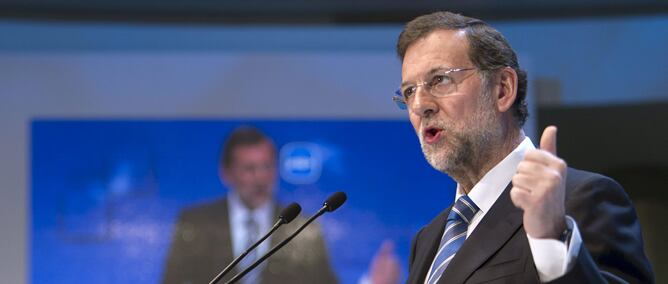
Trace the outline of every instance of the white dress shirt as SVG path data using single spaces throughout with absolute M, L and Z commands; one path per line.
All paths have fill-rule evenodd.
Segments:
M 528 136 L 507 156 L 487 173 L 483 177 L 471 190 L 468 195 L 480 209 L 474 216 L 469 224 L 466 237 L 470 236 L 485 215 L 510 183 L 517 170 L 517 167 L 522 160 L 526 151 L 535 148 Z M 533 238 L 527 234 L 534 262 L 541 281 L 547 282 L 563 276 L 573 265 L 582 242 L 576 223 L 570 216 L 566 216 L 568 226 L 572 231 L 571 238 L 564 243 L 558 240 Z M 458 183 L 455 201 L 465 193 Z M 429 279 L 429 272 L 425 280 Z
M 267 232 L 268 232 L 272 225 L 274 207 L 272 201 L 254 210 L 250 210 L 243 204 L 238 195 L 233 189 L 228 192 L 229 218 L 233 251 L 235 257 L 241 254 L 247 249 L 249 236 L 246 226 L 246 222 L 251 214 L 258 225 L 258 235 L 256 236 L 257 240 Z M 271 237 L 270 237 L 256 248 L 258 257 L 262 255 L 268 251 Z

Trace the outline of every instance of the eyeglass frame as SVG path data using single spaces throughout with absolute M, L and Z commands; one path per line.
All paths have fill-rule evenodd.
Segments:
M 392 97 L 392 99 L 397 105 L 400 109 L 405 110 L 408 108 L 405 97 L 402 92 L 401 87 L 397 89 Z M 422 81 L 417 83 L 413 86 L 411 86 L 415 88 L 415 92 L 417 93 L 417 88 L 421 86 L 427 86 L 426 90 L 430 95 L 434 97 L 438 97 L 438 98 L 447 96 L 448 95 L 435 95 L 432 91 L 433 86 L 429 86 L 430 82 L 426 81 Z M 447 75 L 451 73 L 458 72 L 474 70 L 480 69 L 475 67 L 471 67 L 469 68 L 451 68 L 447 69 L 441 73 L 436 73 L 439 75 Z M 451 82 L 454 83 L 456 82 Z

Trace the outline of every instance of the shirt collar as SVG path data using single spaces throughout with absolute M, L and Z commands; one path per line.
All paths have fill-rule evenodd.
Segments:
M 501 161 L 485 174 L 481 180 L 472 188 L 468 195 L 475 204 L 479 207 L 482 212 L 488 212 L 492 206 L 511 181 L 517 169 L 517 167 L 522 160 L 526 151 L 535 148 L 530 139 L 527 136 L 516 148 Z M 458 183 L 455 197 L 455 201 L 465 194 Z

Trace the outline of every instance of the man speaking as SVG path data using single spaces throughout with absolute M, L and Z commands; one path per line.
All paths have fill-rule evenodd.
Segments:
M 275 199 L 275 188 L 277 180 L 277 153 L 273 141 L 258 129 L 247 126 L 236 129 L 231 133 L 221 149 L 219 168 L 221 181 L 229 187 L 228 197 L 185 209 L 181 214 L 175 229 L 163 279 L 164 284 L 207 283 L 212 279 L 236 257 L 268 231 L 279 215 L 278 205 Z M 240 280 L 241 284 L 308 283 L 316 279 L 319 283 L 334 284 L 338 282 L 330 264 L 323 237 L 318 226 L 312 225 L 304 230 L 297 238 L 259 267 Z M 243 259 L 232 273 L 227 275 L 218 283 L 223 283 L 250 265 L 304 223 L 305 219 L 299 216 L 296 220 L 286 225 Z
M 525 100 L 527 85 L 526 73 L 520 69 L 515 53 L 501 34 L 483 21 L 447 12 L 439 12 L 419 17 L 408 23 L 400 35 L 397 45 L 397 53 L 402 62 L 402 83 L 395 100 L 402 108 L 406 108 L 427 160 L 436 169 L 447 174 L 457 182 L 455 201 L 443 200 L 443 206 L 447 208 L 416 234 L 411 249 L 408 283 L 538 283 L 543 282 L 566 283 L 650 283 L 655 281 L 644 251 L 640 227 L 633 205 L 619 184 L 604 176 L 567 167 L 557 154 L 557 127 L 551 126 L 544 130 L 537 149 L 521 129 L 528 114 Z

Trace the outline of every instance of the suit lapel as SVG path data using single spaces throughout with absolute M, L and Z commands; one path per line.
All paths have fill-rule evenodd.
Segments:
M 492 255 L 502 247 L 513 235 L 518 230 L 522 223 L 522 211 L 514 206 L 510 198 L 510 190 L 512 186 L 510 183 L 469 237 L 467 239 L 449 264 L 439 282 L 440 283 L 462 283 Z
M 229 220 L 228 199 L 220 200 L 212 207 L 212 211 L 206 214 L 206 217 L 211 219 L 206 223 L 209 228 L 205 228 L 205 230 L 210 230 L 210 238 L 207 242 L 208 244 L 212 244 L 211 249 L 215 252 L 211 253 L 212 259 L 211 263 L 214 267 L 214 271 L 217 271 L 216 274 L 226 266 L 233 260 L 234 256 L 231 237 L 231 226 Z M 237 273 L 233 270 L 234 274 L 230 273 L 232 275 Z
M 410 276 L 411 278 L 406 282 L 414 284 L 423 283 L 440 244 L 440 240 L 444 230 L 448 215 L 452 207 L 450 207 L 439 214 L 422 232 L 419 236 L 418 242 L 415 249 L 415 260 L 412 267 L 420 270 L 411 271 Z

